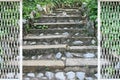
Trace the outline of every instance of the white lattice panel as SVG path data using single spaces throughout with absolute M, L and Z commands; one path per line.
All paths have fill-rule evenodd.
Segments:
M 6 79 L 7 80 L 13 80 L 15 79 L 20 80 L 21 70 L 21 49 L 20 47 L 21 43 L 20 39 L 21 41 L 21 29 L 20 31 L 21 27 L 20 25 L 21 21 L 20 19 L 22 18 L 20 17 L 21 11 L 20 13 L 21 6 L 21 2 L 17 0 L 13 1 L 14 0 L 0 0 L 0 79 L 2 80 Z
M 99 67 L 100 79 L 120 79 L 120 1 L 118 0 L 100 0 L 99 3 L 99 14 L 98 12 L 99 18 L 99 25 L 100 29 L 99 27 L 100 33 L 100 49 L 99 47 L 100 51 L 99 58 L 100 62 L 99 63 Z M 104 60 L 105 64 L 101 64 Z

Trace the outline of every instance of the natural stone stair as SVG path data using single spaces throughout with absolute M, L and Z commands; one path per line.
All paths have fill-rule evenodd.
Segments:
M 23 55 L 26 56 L 31 56 L 26 58 L 24 58 L 23 64 L 24 68 L 23 66 L 23 72 L 29 73 L 27 72 L 35 72 L 39 71 L 44 73 L 46 70 L 46 68 L 50 68 L 48 69 L 52 72 L 56 71 L 55 70 L 67 72 L 70 71 L 77 71 L 75 72 L 82 71 L 86 73 L 86 74 L 95 78 L 94 74 L 97 73 L 97 45 L 96 47 L 97 42 L 94 43 L 96 44 L 91 44 L 92 40 L 95 40 L 96 42 L 96 38 L 94 36 L 90 36 L 87 34 L 89 34 L 86 29 L 86 17 L 81 15 L 81 10 L 76 8 L 74 9 L 57 9 L 53 11 L 53 13 L 46 15 L 44 15 L 40 18 L 35 19 L 35 22 L 33 23 L 34 27 L 31 28 L 33 29 L 30 29 L 27 35 L 23 37 L 23 39 L 26 44 L 23 43 Z M 58 52 L 60 52 L 64 55 L 60 58 L 62 59 L 50 58 L 51 59 L 44 58 L 44 55 L 51 54 L 55 55 Z M 87 53 L 94 53 L 96 57 L 92 58 L 84 58 L 83 55 Z M 69 58 L 65 57 L 66 52 L 74 53 L 77 57 Z M 81 45 L 73 45 L 72 42 L 77 40 L 81 41 L 84 43 Z M 39 55 L 43 55 L 43 58 L 39 59 L 32 59 L 30 57 L 35 56 L 38 57 Z M 48 27 L 45 29 L 40 29 L 36 27 L 38 26 L 42 26 L 44 25 Z M 64 12 L 68 13 L 66 14 L 68 15 L 60 16 L 63 12 Z M 42 42 L 50 43 L 51 44 L 47 44 L 41 45 L 41 41 Z M 70 34 L 68 35 L 63 35 L 64 32 L 68 32 Z M 58 43 L 54 45 L 54 41 L 58 41 Z M 80 35 L 76 36 L 75 35 L 76 33 L 80 33 Z M 80 56 L 79 58 L 77 55 L 79 54 L 83 56 L 82 57 Z M 32 43 L 32 42 L 36 43 L 31 45 L 28 43 Z M 68 40 L 70 41 L 68 42 L 64 42 Z M 60 33 L 56 35 L 55 33 Z M 40 35 L 42 32 L 42 36 Z M 27 43 L 25 42 L 29 42 Z

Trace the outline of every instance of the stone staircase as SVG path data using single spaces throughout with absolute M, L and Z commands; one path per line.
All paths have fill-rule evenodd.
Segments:
M 35 19 L 33 24 L 34 26 L 33 28 L 29 30 L 28 34 L 23 37 L 23 73 L 24 71 L 23 80 L 29 79 L 32 80 L 69 80 L 69 75 L 66 74 L 69 73 L 75 73 L 75 78 L 72 80 L 83 80 L 83 79 L 88 80 L 93 80 L 97 79 L 96 75 L 97 71 L 97 45 L 96 47 L 97 41 L 95 36 L 89 36 L 88 30 L 86 30 L 86 26 L 87 22 L 85 17 L 81 15 L 81 10 L 77 9 L 63 9 L 59 8 L 61 9 L 57 9 L 50 14 L 44 15 L 42 17 Z M 53 73 L 54 77 L 46 75 L 46 72 L 48 72 L 51 76 Z M 48 27 L 44 29 L 40 29 L 41 26 L 45 26 Z M 63 78 L 59 79 L 59 76 L 56 74 L 62 75 L 61 76 L 61 78 L 63 73 Z M 80 74 L 83 73 L 84 75 Z

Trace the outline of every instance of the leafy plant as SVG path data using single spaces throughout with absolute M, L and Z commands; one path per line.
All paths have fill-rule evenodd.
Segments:
M 36 26 L 36 29 L 48 29 L 48 26 L 44 25 L 40 26 Z
M 87 5 L 88 7 L 87 8 L 89 9 L 89 13 L 88 14 L 91 20 L 95 20 L 97 17 L 97 0 L 87 0 L 85 1 L 89 4 Z
M 44 69 L 47 71 L 51 70 L 47 67 Z

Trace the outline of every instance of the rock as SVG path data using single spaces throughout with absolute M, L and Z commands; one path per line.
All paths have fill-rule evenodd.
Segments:
M 48 54 L 50 55 L 46 55 L 47 60 L 48 59 L 51 59 L 53 56 L 53 54 Z
M 66 12 L 64 11 L 62 14 L 62 16 L 68 16 Z
M 37 43 L 35 42 L 31 42 L 30 45 L 35 45 Z
M 26 24 L 27 22 L 26 18 L 25 20 L 24 18 L 22 21 L 23 24 Z
M 90 22 L 87 22 L 87 26 L 86 27 L 88 34 L 89 32 L 88 36 L 94 36 L 94 26 L 93 28 L 94 24 L 92 21 L 88 21 Z
M 67 77 L 67 80 L 75 80 L 75 73 L 71 71 L 66 73 Z
M 71 53 L 73 56 L 78 57 L 83 57 L 81 53 Z
M 36 7 L 39 11 L 43 11 L 43 7 L 42 9 L 41 5 L 37 4 Z
M 33 73 L 28 73 L 27 76 L 30 77 L 35 77 L 35 74 Z
M 33 19 L 34 17 L 32 11 L 29 16 L 31 16 L 29 17 Z
M 60 58 L 63 60 L 66 60 L 66 58 L 64 57 Z
M 56 45 L 60 43 L 58 41 L 54 41 L 54 42 Z
M 65 54 L 67 58 L 72 58 L 74 56 L 69 52 L 68 52 Z
M 97 42 L 94 40 L 92 40 L 91 43 L 94 44 Z
M 42 77 L 41 80 L 48 80 L 48 78 L 46 77 Z
M 85 2 L 82 3 L 82 8 L 83 8 L 87 7 L 87 3 Z
M 60 59 L 62 57 L 62 53 L 60 52 L 58 52 L 55 56 L 56 59 Z
M 27 41 L 24 41 L 23 44 L 26 45 L 27 43 Z
M 31 58 L 32 60 L 36 60 L 38 58 L 36 56 L 32 56 Z
M 42 73 L 38 73 L 36 77 L 39 78 L 43 77 L 45 75 Z
M 79 34 L 80 33 L 75 33 L 75 36 L 78 36 Z
M 5 76 L 9 79 L 14 78 L 15 74 L 13 73 L 9 73 Z
M 33 78 L 30 80 L 40 80 L 37 78 Z
M 66 35 L 68 36 L 70 34 L 67 32 L 65 32 L 61 34 Z
M 79 80 L 84 80 L 85 76 L 85 73 L 83 72 L 76 72 L 76 75 Z
M 86 80 L 95 80 L 91 77 L 86 77 Z
M 93 53 L 87 53 L 82 56 L 85 58 L 94 58 L 95 56 L 95 54 Z
M 38 60 L 42 58 L 43 55 L 38 55 L 37 60 L 38 58 Z
M 24 78 L 22 79 L 24 80 L 30 80 L 30 78 L 26 78 L 28 77 Z
M 53 80 L 54 76 L 54 73 L 52 72 L 47 72 L 45 73 L 46 77 L 50 80 Z
M 67 39 L 67 42 L 70 42 L 70 39 Z
M 43 36 L 44 34 L 45 33 L 41 33 L 40 36 Z
M 74 22 L 74 20 L 69 20 L 69 22 Z
M 59 35 L 61 33 L 56 32 L 55 35 Z
M 64 29 L 68 29 L 66 26 Z
M 80 45 L 84 43 L 81 41 L 74 41 L 73 44 L 76 45 Z
M 64 72 L 58 72 L 55 74 L 56 80 L 66 80 L 66 78 L 64 74 Z
M 32 12 L 31 10 L 30 17 L 32 20 L 35 16 L 36 12 L 34 9 Z
M 46 42 L 41 42 L 45 45 L 48 45 L 48 43 Z
M 119 61 L 115 67 L 115 69 L 120 69 L 120 63 Z

